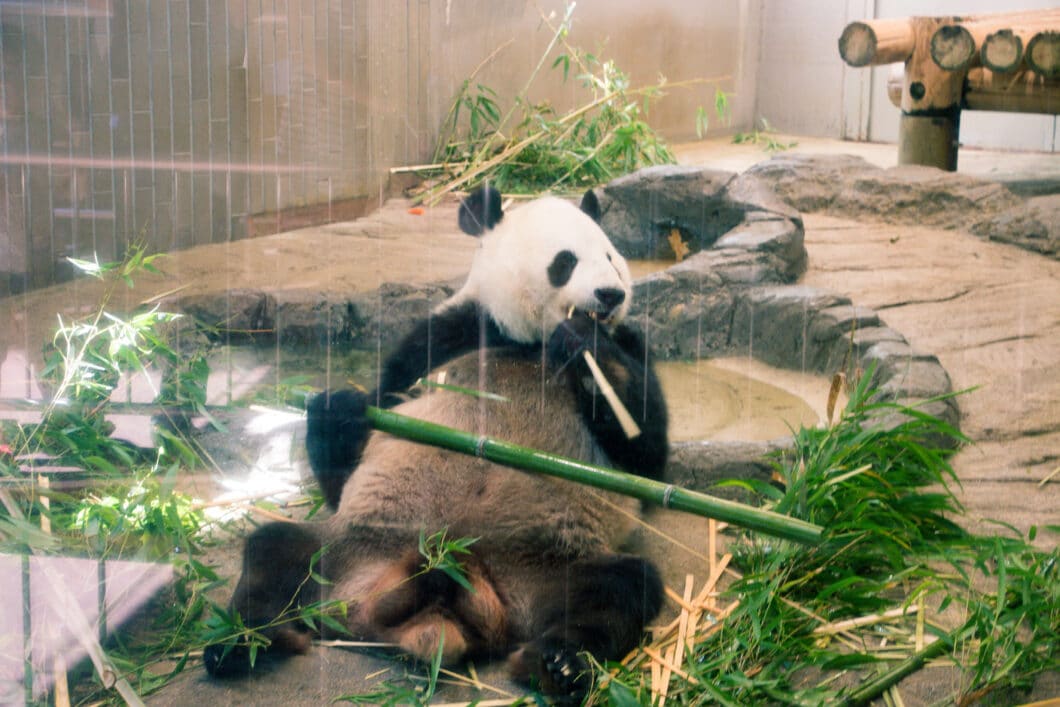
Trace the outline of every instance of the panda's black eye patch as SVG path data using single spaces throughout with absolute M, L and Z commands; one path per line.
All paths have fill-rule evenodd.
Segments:
M 572 252 L 568 250 L 563 250 L 556 254 L 548 269 L 548 275 L 550 284 L 554 287 L 561 287 L 568 282 L 577 264 L 578 260 L 577 256 Z

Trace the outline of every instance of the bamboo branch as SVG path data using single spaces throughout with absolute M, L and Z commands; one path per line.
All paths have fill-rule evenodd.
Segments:
M 868 703 L 910 674 L 918 670 L 931 660 L 944 654 L 953 648 L 955 637 L 953 633 L 938 638 L 922 650 L 912 655 L 897 665 L 891 670 L 869 681 L 856 690 L 840 703 L 844 707 L 852 707 Z
M 437 204 L 442 196 L 473 180 L 496 165 L 519 153 L 526 147 L 550 134 L 545 130 L 539 130 L 516 142 L 509 143 L 486 161 L 478 161 L 477 157 L 470 162 L 468 169 L 459 176 L 431 190 L 422 197 L 422 202 L 431 205 Z M 621 92 L 613 91 L 564 115 L 555 121 L 557 125 L 568 126 L 577 119 L 611 100 Z M 666 83 L 671 88 L 710 83 L 718 84 L 729 79 L 729 75 L 712 78 L 700 78 Z M 638 89 L 628 89 L 623 92 L 628 96 L 641 96 L 658 87 L 651 86 Z
M 582 462 L 405 416 L 388 410 L 368 406 L 366 416 L 375 429 L 403 438 L 452 450 L 523 470 L 541 473 L 629 496 L 668 508 L 713 518 L 759 532 L 805 544 L 815 544 L 821 541 L 824 528 L 801 520 L 616 470 L 595 466 Z
M 838 633 L 865 626 L 892 620 L 920 610 L 920 605 L 912 605 L 890 610 L 882 613 L 869 615 L 821 625 L 811 632 L 816 635 L 825 635 Z

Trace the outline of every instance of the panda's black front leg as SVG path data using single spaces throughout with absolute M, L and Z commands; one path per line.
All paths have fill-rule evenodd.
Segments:
M 582 418 L 613 463 L 628 472 L 651 478 L 661 478 L 665 467 L 668 453 L 668 420 L 664 397 L 641 336 L 634 330 L 621 324 L 612 334 L 584 312 L 578 312 L 558 326 L 548 341 L 549 365 L 565 374 L 577 399 Z M 616 413 L 601 393 L 584 354 L 590 352 L 621 401 L 639 427 L 639 434 L 629 435 L 623 428 Z
M 401 401 L 400 395 L 433 369 L 471 350 L 508 341 L 485 311 L 473 301 L 446 309 L 418 322 L 383 362 L 378 389 L 366 395 L 354 390 L 325 391 L 311 398 L 307 404 L 307 434 L 306 443 L 310 464 L 329 506 L 337 509 L 345 483 L 356 467 L 371 429 L 365 413 L 368 404 L 386 408 L 392 407 Z
M 418 323 L 387 358 L 382 367 L 379 387 L 374 394 L 375 404 L 390 408 L 397 400 L 392 395 L 403 392 L 432 370 L 470 351 L 483 347 L 510 342 L 502 333 L 484 309 L 474 302 L 451 306 Z
M 344 484 L 358 463 L 371 429 L 366 416 L 367 395 L 355 390 L 324 391 L 312 397 L 307 403 L 307 419 L 306 446 L 311 467 L 329 506 L 334 509 L 338 506 Z

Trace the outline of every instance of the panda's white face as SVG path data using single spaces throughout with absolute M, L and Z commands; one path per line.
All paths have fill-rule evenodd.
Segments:
M 610 327 L 623 320 L 629 309 L 631 294 L 631 276 L 626 262 L 593 219 L 573 204 L 555 197 L 544 197 L 514 209 L 483 235 L 466 284 L 447 304 L 455 304 L 474 299 L 484 307 L 507 336 L 524 343 L 543 341 L 573 309 L 588 313 Z

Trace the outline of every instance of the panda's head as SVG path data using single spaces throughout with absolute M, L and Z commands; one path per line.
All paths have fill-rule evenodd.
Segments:
M 612 327 L 626 317 L 630 305 L 631 278 L 628 266 L 596 222 L 599 207 L 591 191 L 587 193 L 580 208 L 560 198 L 544 197 L 503 213 L 500 193 L 486 186 L 474 192 L 460 205 L 459 220 L 462 231 L 481 239 L 466 284 L 449 302 L 454 305 L 473 300 L 484 307 L 505 335 L 521 343 L 535 343 L 546 338 L 573 309 L 588 313 L 606 326 Z

